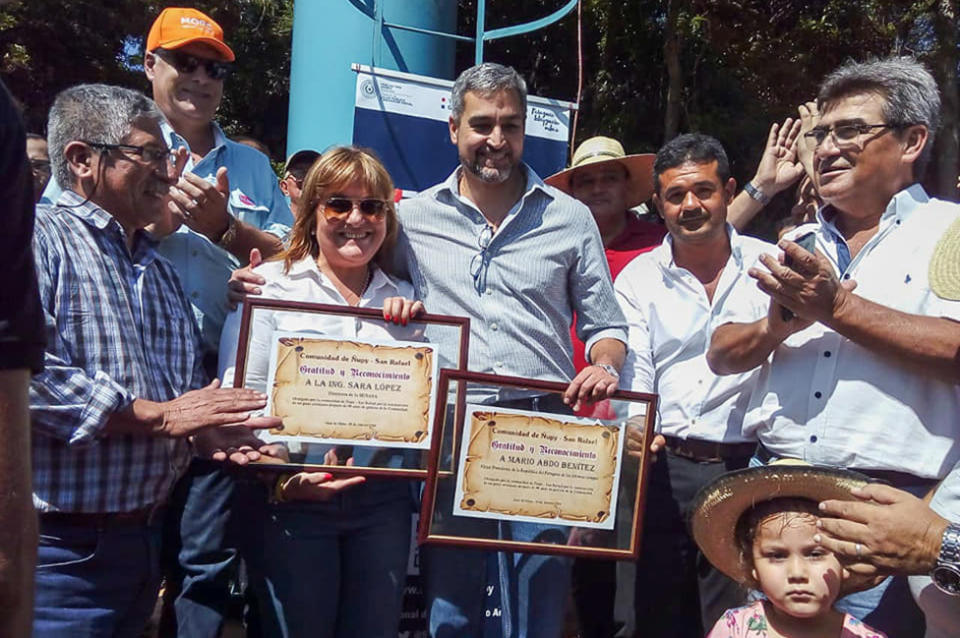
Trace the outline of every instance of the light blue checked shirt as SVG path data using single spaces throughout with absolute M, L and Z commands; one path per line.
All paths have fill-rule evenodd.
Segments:
M 191 457 L 187 441 L 145 436 L 119 435 L 105 436 L 103 430 L 110 415 L 128 406 L 136 398 L 165 402 L 204 384 L 198 330 L 172 265 L 155 252 L 155 244 L 146 233 L 140 232 L 131 255 L 126 246 L 122 228 L 108 213 L 69 190 L 61 195 L 55 207 L 41 205 L 37 209 L 34 247 L 47 342 L 43 372 L 32 379 L 30 389 L 35 506 L 42 511 L 121 512 L 136 510 L 162 502 Z
M 587 351 L 600 339 L 611 338 L 626 342 L 626 321 L 617 303 L 600 235 L 588 207 L 546 184 L 527 165 L 521 165 L 527 176 L 527 190 L 491 236 L 485 219 L 475 205 L 459 194 L 459 168 L 444 182 L 399 205 L 401 226 L 397 256 L 399 275 L 410 280 L 429 312 L 470 317 L 469 370 L 473 371 L 565 382 L 574 376 L 570 328 L 574 311 L 578 317 L 578 337 L 586 343 Z
M 238 220 L 285 240 L 293 223 L 292 214 L 267 157 L 255 149 L 228 139 L 216 123 L 212 123 L 215 147 L 198 162 L 189 161 L 184 169 L 215 184 L 217 169 L 226 166 L 230 190 L 228 209 Z M 157 251 L 173 263 L 194 312 L 206 351 L 215 353 L 219 345 L 220 334 L 229 309 L 227 305 L 227 283 L 233 270 L 240 267 L 240 260 L 202 235 L 182 225 L 177 231 L 161 241 Z M 168 123 L 162 122 L 161 129 L 170 148 L 189 147 L 184 139 L 175 133 Z

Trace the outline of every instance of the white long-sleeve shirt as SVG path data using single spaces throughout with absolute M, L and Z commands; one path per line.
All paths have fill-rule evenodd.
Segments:
M 766 315 L 770 300 L 746 273 L 762 253 L 776 253 L 776 246 L 753 238 L 739 235 L 728 225 L 731 253 L 721 275 L 712 302 L 708 298 L 704 286 L 692 273 L 674 263 L 670 236 L 657 248 L 634 259 L 615 280 L 615 292 L 628 323 L 628 353 L 620 387 L 639 392 L 656 392 L 659 396 L 657 430 L 665 435 L 725 443 L 739 443 L 756 440 L 753 436 L 744 432 L 746 412 L 761 369 L 734 375 L 718 376 L 709 369 L 706 356 L 713 330 L 727 321 L 728 309 L 737 308 L 738 316 L 753 315 L 756 320 Z

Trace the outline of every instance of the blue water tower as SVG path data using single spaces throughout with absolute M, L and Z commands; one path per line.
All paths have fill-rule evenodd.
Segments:
M 356 76 L 350 65 L 356 63 L 445 79 L 453 79 L 455 43 L 450 37 L 436 37 L 456 32 L 457 0 L 296 0 L 294 7 L 287 154 L 304 148 L 323 149 L 336 144 L 350 144 L 352 136 Z

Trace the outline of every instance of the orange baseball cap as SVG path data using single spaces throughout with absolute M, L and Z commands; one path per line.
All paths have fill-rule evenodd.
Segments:
M 201 11 L 191 8 L 169 7 L 161 12 L 151 27 L 147 37 L 146 50 L 152 51 L 158 48 L 175 49 L 194 42 L 204 43 L 215 49 L 224 61 L 231 62 L 235 61 L 235 55 L 224 40 L 223 31 L 219 24 Z

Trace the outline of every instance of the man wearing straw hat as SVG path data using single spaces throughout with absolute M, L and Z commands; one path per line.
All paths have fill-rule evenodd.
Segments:
M 585 204 L 590 210 L 599 230 L 611 276 L 615 278 L 626 265 L 638 255 L 651 249 L 660 243 L 667 231 L 663 225 L 644 220 L 633 210 L 648 200 L 653 192 L 653 154 L 640 154 L 626 155 L 620 142 L 609 137 L 597 136 L 584 141 L 575 151 L 571 167 L 546 178 L 545 183 L 555 187 Z M 573 342 L 575 367 L 578 372 L 587 366 L 583 342 L 576 337 L 575 326 L 570 332 Z
M 759 375 L 752 371 L 720 378 L 707 367 L 706 354 L 712 329 L 731 313 L 759 316 L 766 312 L 767 300 L 746 273 L 760 255 L 775 248 L 765 242 L 738 234 L 726 218 L 735 188 L 724 149 L 713 137 L 692 133 L 671 140 L 658 153 L 654 165 L 655 203 L 670 233 L 659 247 L 634 259 L 616 278 L 615 289 L 629 326 L 629 353 L 624 369 L 624 388 L 658 394 L 658 432 L 665 437 L 665 449 L 651 470 L 647 494 L 647 513 L 636 584 L 636 616 L 645 636 L 702 636 L 727 608 L 741 605 L 744 594 L 735 583 L 710 567 L 687 532 L 685 520 L 695 494 L 707 482 L 725 472 L 745 467 L 757 446 L 744 417 Z
M 609 137 L 597 136 L 585 140 L 576 150 L 570 167 L 547 178 L 545 182 L 583 202 L 590 210 L 599 229 L 614 278 L 635 255 L 651 248 L 662 240 L 666 230 L 661 225 L 641 220 L 632 210 L 645 202 L 653 192 L 653 154 L 626 154 L 620 142 Z
M 724 325 L 715 330 L 709 356 L 713 369 L 721 373 L 742 372 L 772 359 L 763 372 L 765 391 L 754 403 L 760 443 L 758 462 L 780 457 L 799 458 L 818 464 L 852 468 L 920 496 L 960 462 L 960 367 L 956 361 L 960 346 L 960 303 L 936 295 L 930 265 L 937 240 L 960 215 L 959 206 L 930 198 L 920 185 L 939 120 L 940 100 L 935 80 L 923 66 L 910 58 L 891 58 L 863 63 L 849 62 L 826 77 L 818 96 L 820 123 L 806 134 L 814 144 L 814 177 L 824 205 L 817 214 L 817 223 L 799 227 L 780 242 L 784 257 L 763 256 L 764 268 L 750 272 L 770 299 L 768 315 L 757 321 Z M 837 606 L 889 635 L 914 635 L 921 620 L 902 579 L 887 580 L 876 588 L 845 599 Z M 815 255 L 788 240 L 812 232 L 817 242 Z

